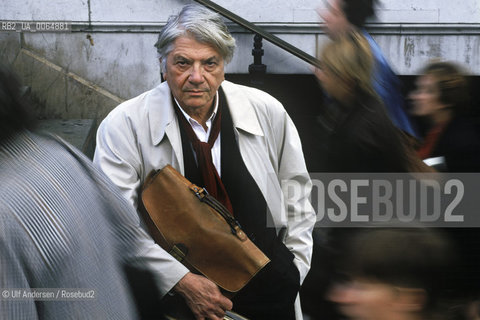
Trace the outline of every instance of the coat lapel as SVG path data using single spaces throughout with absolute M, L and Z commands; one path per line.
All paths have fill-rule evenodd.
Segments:
M 264 134 L 257 117 L 256 113 L 247 96 L 239 90 L 231 83 L 227 81 L 222 82 L 222 87 L 225 93 L 229 108 L 232 119 L 233 125 L 237 128 L 254 135 L 263 136 Z
M 173 108 L 171 94 L 167 82 L 164 82 L 155 89 L 149 99 L 148 105 L 153 106 L 148 109 L 148 114 L 150 133 L 153 145 L 159 145 L 166 137 L 174 152 L 176 159 L 176 164 L 172 160 L 172 165 L 184 175 L 184 166 L 182 146 L 178 120 L 175 115 Z

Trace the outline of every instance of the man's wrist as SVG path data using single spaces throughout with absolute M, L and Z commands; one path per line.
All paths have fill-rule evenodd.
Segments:
M 190 277 L 192 273 L 191 272 L 187 272 L 174 286 L 168 293 L 171 295 L 179 294 L 183 296 L 185 292 L 185 282 L 188 282 Z

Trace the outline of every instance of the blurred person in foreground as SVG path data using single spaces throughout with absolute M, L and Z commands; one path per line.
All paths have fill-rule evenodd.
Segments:
M 0 287 L 4 294 L 0 299 L 0 318 L 4 320 L 35 319 L 137 319 L 138 315 L 125 271 L 130 268 L 140 271 L 150 270 L 158 282 L 169 282 L 159 270 L 158 265 L 168 263 L 159 258 L 160 249 L 139 225 L 139 220 L 134 210 L 105 176 L 95 169 L 87 158 L 67 144 L 50 136 L 35 134 L 27 129 L 33 124 L 27 111 L 28 105 L 20 95 L 20 87 L 15 75 L 0 65 Z M 93 291 L 93 299 L 62 300 L 62 294 L 52 301 L 12 297 L 13 289 L 32 290 L 38 288 L 49 288 L 71 291 Z
M 309 269 L 312 249 L 312 229 L 315 222 L 315 215 L 308 199 L 311 183 L 306 168 L 300 140 L 296 128 L 280 102 L 266 93 L 256 89 L 238 85 L 224 80 L 225 65 L 233 58 L 235 42 L 219 14 L 197 5 L 188 5 L 183 8 L 178 16 L 172 16 L 160 33 L 156 46 L 160 57 L 161 70 L 166 81 L 155 88 L 118 106 L 105 119 L 99 127 L 94 162 L 122 191 L 125 197 L 137 208 L 139 192 L 148 174 L 170 164 L 194 184 L 204 187 L 230 210 L 251 240 L 272 260 L 245 288 L 233 297 L 233 310 L 251 319 L 301 319 L 297 296 L 298 290 Z M 166 262 L 164 272 L 173 281 L 162 288 L 165 292 L 182 286 L 181 294 L 197 318 L 210 317 L 209 308 L 225 309 L 231 306 L 214 283 L 202 276 L 189 272 L 169 254 L 163 256 Z M 293 197 L 281 188 L 284 181 L 294 181 L 299 187 L 299 192 Z
M 341 313 L 350 319 L 367 320 L 421 320 L 446 319 L 449 307 L 445 300 L 449 288 L 448 275 L 454 262 L 453 248 L 449 240 L 435 229 L 415 228 L 382 228 L 364 229 L 355 235 L 349 245 L 339 269 L 343 272 L 345 277 L 344 281 L 336 284 L 329 290 L 328 298 L 337 304 Z
M 468 83 L 460 67 L 453 63 L 439 61 L 428 64 L 424 69 L 416 82 L 416 90 L 409 95 L 413 105 L 412 114 L 425 119 L 427 123 L 427 130 L 423 141 L 418 150 L 418 154 L 422 159 L 440 157 L 445 159 L 439 170 L 450 172 L 480 172 L 480 134 L 478 128 L 467 116 L 470 106 Z
M 405 105 L 403 96 L 401 90 L 401 85 L 400 81 L 390 67 L 379 46 L 364 28 L 365 21 L 370 17 L 375 16 L 375 6 L 378 0 L 325 0 L 327 10 L 319 12 L 324 22 L 325 32 L 334 40 L 343 34 L 357 30 L 362 33 L 368 42 L 374 59 L 373 73 L 372 74 L 373 87 L 387 111 L 389 117 L 396 127 L 400 129 L 411 137 L 417 137 L 416 132 L 405 110 Z

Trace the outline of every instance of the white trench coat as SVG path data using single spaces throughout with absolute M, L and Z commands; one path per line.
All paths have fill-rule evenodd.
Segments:
M 299 271 L 302 283 L 309 269 L 312 251 L 312 231 L 315 221 L 315 213 L 309 201 L 311 182 L 307 172 L 300 140 L 296 128 L 280 102 L 265 92 L 252 88 L 224 81 L 222 85 L 229 107 L 239 148 L 245 165 L 261 191 L 273 218 L 277 232 L 289 250 L 295 255 L 294 262 Z M 126 198 L 136 207 L 138 192 L 146 177 L 152 170 L 160 169 L 169 163 L 184 175 L 183 153 L 179 125 L 172 104 L 171 92 L 166 81 L 155 88 L 119 105 L 102 122 L 98 130 L 94 162 L 121 190 Z M 188 271 L 165 251 L 165 255 L 159 258 L 158 276 L 162 293 L 168 292 Z M 298 299 L 296 305 L 297 319 L 302 319 Z

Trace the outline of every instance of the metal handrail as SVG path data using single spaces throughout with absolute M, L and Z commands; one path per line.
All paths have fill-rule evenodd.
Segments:
M 257 34 L 258 34 L 268 41 L 290 53 L 308 63 L 314 66 L 319 67 L 320 65 L 319 60 L 314 57 L 295 47 L 289 43 L 270 33 L 226 9 L 209 0 L 193 0 L 211 9 L 220 14 L 228 19 Z

